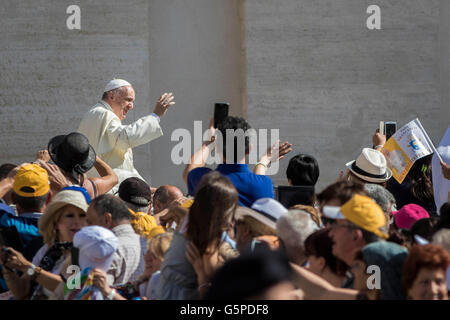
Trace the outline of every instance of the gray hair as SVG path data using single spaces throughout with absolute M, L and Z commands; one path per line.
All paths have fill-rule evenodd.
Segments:
M 130 209 L 134 211 L 135 212 L 142 212 L 147 213 L 149 209 L 149 205 L 147 206 L 139 206 L 129 202 L 124 201 L 128 207 Z
M 285 214 L 280 217 L 277 221 L 276 230 L 278 237 L 282 240 L 286 247 L 297 248 L 300 250 L 304 251 L 304 243 L 307 237 L 311 234 L 319 229 L 317 225 L 311 218 L 310 214 L 304 210 L 292 209 Z
M 445 249 L 446 251 L 450 253 L 450 229 L 442 229 L 437 232 L 434 235 L 432 239 L 432 243 L 439 245 Z
M 396 201 L 394 197 L 391 192 L 390 192 L 385 188 L 380 185 L 374 184 L 367 184 L 366 182 L 365 186 L 365 190 L 368 194 L 382 209 L 385 213 L 394 205 L 395 206 L 396 205 Z

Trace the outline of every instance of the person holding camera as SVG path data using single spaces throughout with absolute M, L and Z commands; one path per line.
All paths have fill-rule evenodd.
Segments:
M 54 298 L 53 292 L 62 281 L 61 275 L 65 260 L 70 256 L 74 236 L 82 227 L 87 226 L 86 213 L 90 199 L 89 195 L 85 189 L 77 186 L 68 186 L 54 196 L 38 222 L 39 232 L 43 235 L 44 245 L 35 255 L 31 262 L 23 256 L 23 254 L 9 247 L 2 247 L 0 262 L 2 266 L 2 272 L 7 284 L 15 299 L 20 300 L 25 299 L 38 300 Z

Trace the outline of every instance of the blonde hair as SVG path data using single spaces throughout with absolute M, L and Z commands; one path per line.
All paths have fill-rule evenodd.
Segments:
M 164 257 L 165 252 L 169 249 L 171 242 L 173 238 L 173 232 L 164 232 L 166 233 L 159 234 L 155 236 L 151 239 L 148 242 L 148 249 L 154 256 L 162 261 Z
M 62 213 L 65 209 L 70 204 L 68 203 L 54 212 L 49 218 L 45 226 L 41 226 L 40 230 L 39 228 L 39 232 L 43 237 L 43 242 L 49 246 L 49 247 L 53 245 L 56 240 L 57 236 L 57 224 L 62 214 Z
M 247 225 L 252 235 L 252 237 L 256 237 L 264 235 L 276 235 L 276 231 L 272 228 L 252 217 L 247 215 L 237 221 L 241 222 L 240 223 Z

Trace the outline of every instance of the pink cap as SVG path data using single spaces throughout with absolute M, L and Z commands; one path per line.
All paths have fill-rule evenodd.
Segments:
M 408 204 L 403 206 L 400 210 L 392 212 L 396 226 L 400 229 L 410 229 L 413 224 L 420 219 L 429 218 L 429 214 L 425 209 L 420 206 L 416 204 Z

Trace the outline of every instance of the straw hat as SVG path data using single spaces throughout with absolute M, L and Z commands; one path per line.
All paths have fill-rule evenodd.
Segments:
M 346 167 L 355 175 L 364 181 L 377 183 L 384 182 L 388 180 L 392 177 L 392 171 L 387 167 L 387 163 L 385 157 L 380 151 L 369 148 L 364 148 L 361 153 L 356 160 L 351 161 L 346 164 Z

